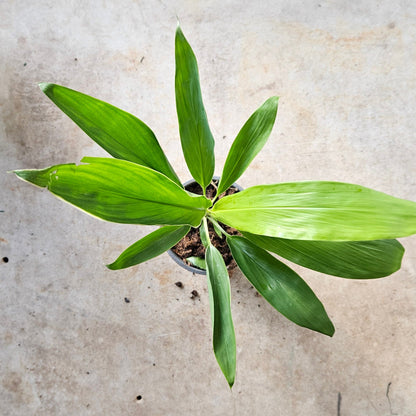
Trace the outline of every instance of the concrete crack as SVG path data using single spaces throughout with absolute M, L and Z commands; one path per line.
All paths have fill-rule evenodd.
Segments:
M 342 396 L 340 392 L 338 392 L 338 396 L 337 409 L 337 416 L 341 416 L 341 406 Z
M 386 395 L 389 405 L 390 414 L 391 416 L 398 415 L 397 413 L 394 413 L 393 414 L 391 401 L 389 395 L 390 389 L 392 382 L 389 382 L 387 386 L 386 393 Z

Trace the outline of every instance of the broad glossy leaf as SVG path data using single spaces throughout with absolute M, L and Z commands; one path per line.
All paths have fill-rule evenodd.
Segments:
M 345 241 L 363 241 L 398 238 L 416 233 L 416 202 L 397 198 L 362 186 L 344 183 L 317 181 L 255 186 L 238 193 L 224 197 L 215 204 L 211 212 L 214 218 L 239 230 L 264 235 L 291 239 Z
M 230 386 L 234 385 L 236 366 L 236 344 L 234 328 L 231 313 L 231 301 L 229 277 L 224 261 L 221 254 L 211 243 L 206 250 L 206 258 L 208 285 L 210 300 L 211 314 L 213 326 L 213 347 L 216 358 L 219 365 Z
M 200 88 L 198 68 L 195 56 L 189 44 L 178 25 L 175 40 L 175 56 L 176 64 L 175 83 L 176 103 L 180 134 L 183 152 L 188 167 L 194 179 L 205 189 L 211 181 L 213 176 L 215 163 L 214 156 L 214 140 L 208 124 L 207 116 L 204 107 Z
M 126 160 L 149 167 L 162 173 L 181 186 L 180 181 L 169 163 L 154 134 L 149 127 L 136 117 L 105 102 L 68 88 L 54 84 L 42 83 L 40 87 L 44 93 L 92 139 L 114 157 Z
M 286 317 L 298 325 L 332 336 L 335 330 L 322 304 L 311 289 L 298 274 L 267 252 L 243 237 L 233 236 L 228 236 L 227 240 L 236 263 L 243 273 L 260 294 L 276 309 Z
M 396 240 L 354 241 L 318 241 L 294 240 L 263 236 L 243 232 L 244 236 L 252 242 L 266 250 L 271 251 L 297 264 L 326 274 L 353 279 L 369 279 L 387 276 L 400 269 L 404 250 L 403 246 Z
M 165 226 L 158 229 L 139 240 L 129 247 L 112 263 L 106 266 L 112 270 L 117 270 L 140 264 L 159 255 L 168 250 L 178 242 L 187 234 L 190 229 L 190 226 Z
M 271 97 L 260 107 L 255 111 L 241 129 L 233 143 L 226 160 L 218 188 L 218 195 L 228 189 L 244 172 L 251 162 L 263 147 L 267 140 L 272 130 L 276 116 L 278 104 L 278 97 Z
M 57 165 L 41 170 L 25 170 L 15 171 L 16 175 L 22 179 L 47 188 L 53 193 L 66 201 L 91 214 L 104 220 L 122 223 L 157 225 L 186 225 L 198 226 L 212 201 L 202 196 L 192 196 L 164 175 L 147 167 L 122 160 L 107 158 L 91 158 L 87 157 L 81 161 L 87 164 L 75 165 Z

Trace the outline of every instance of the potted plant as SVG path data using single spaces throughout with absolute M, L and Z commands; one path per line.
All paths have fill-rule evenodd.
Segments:
M 119 269 L 139 264 L 169 250 L 192 230 L 198 230 L 206 252 L 199 265 L 206 270 L 213 327 L 213 348 L 218 363 L 230 386 L 234 384 L 236 364 L 236 343 L 231 315 L 229 278 L 223 257 L 211 240 L 209 227 L 226 242 L 238 267 L 260 294 L 283 315 L 298 325 L 332 336 L 334 327 L 321 302 L 299 275 L 269 252 L 275 253 L 302 266 L 331 275 L 355 279 L 371 279 L 389 275 L 400 268 L 404 248 L 395 238 L 416 234 L 416 203 L 398 198 L 358 185 L 325 181 L 309 181 L 255 186 L 226 196 L 226 191 L 238 180 L 268 139 L 276 117 L 278 97 L 271 97 L 254 112 L 239 132 L 231 147 L 215 191 L 210 197 L 206 189 L 212 185 L 214 170 L 214 140 L 210 130 L 202 99 L 196 57 L 178 26 L 175 39 L 176 74 L 175 79 L 176 104 L 182 148 L 191 175 L 201 190 L 201 196 L 186 190 L 167 159 L 151 129 L 134 116 L 95 98 L 58 85 L 46 83 L 40 84 L 42 91 L 85 132 L 115 158 L 84 157 L 79 164 L 60 164 L 37 170 L 14 170 L 15 174 L 23 180 L 47 189 L 55 195 L 92 215 L 108 221 L 122 223 L 156 225 L 161 227 L 127 248 L 108 268 Z

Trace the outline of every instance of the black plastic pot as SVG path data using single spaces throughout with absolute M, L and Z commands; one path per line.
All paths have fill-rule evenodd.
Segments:
M 191 266 L 186 263 L 175 253 L 170 249 L 167 252 L 171 258 L 180 266 L 186 270 L 197 274 L 206 275 L 206 271 L 193 266 Z
M 197 274 L 206 275 L 206 271 L 202 269 L 186 264 L 179 256 L 170 249 L 168 251 L 169 256 L 180 266 L 186 270 Z M 185 187 L 192 184 L 197 182 L 193 179 L 187 181 L 182 185 Z M 234 187 L 240 191 L 244 189 L 239 185 L 236 183 L 234 183 L 230 186 Z M 215 176 L 212 178 L 219 181 L 221 177 Z

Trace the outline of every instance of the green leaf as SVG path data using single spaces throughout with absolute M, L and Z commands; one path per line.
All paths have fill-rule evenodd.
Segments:
M 400 269 L 404 250 L 403 246 L 396 240 L 354 241 L 318 241 L 294 240 L 263 236 L 243 232 L 244 236 L 252 242 L 266 250 L 271 251 L 297 264 L 326 274 L 353 279 L 371 279 L 387 276 Z
M 158 229 L 136 242 L 125 250 L 112 264 L 107 265 L 108 268 L 112 270 L 116 270 L 125 268 L 140 264 L 159 255 L 168 250 L 181 240 L 190 230 L 190 226 L 165 226 Z
M 157 225 L 186 225 L 198 226 L 212 202 L 203 196 L 192 196 L 164 175 L 147 167 L 122 160 L 107 158 L 91 158 L 87 157 L 81 160 L 88 164 L 78 165 L 58 165 L 42 170 L 26 170 L 14 171 L 19 178 L 47 188 L 59 197 L 92 215 L 108 221 L 123 223 Z
M 313 292 L 298 274 L 264 250 L 242 237 L 228 236 L 227 240 L 236 263 L 243 273 L 260 294 L 276 309 L 288 319 L 301 326 L 332 336 L 335 330 L 322 304 Z
M 208 226 L 206 217 L 204 217 L 200 228 L 199 229 L 201 241 L 204 247 L 207 248 L 210 244 L 210 240 Z
M 194 266 L 199 268 L 203 270 L 206 270 L 206 262 L 204 258 L 197 257 L 193 256 L 186 258 L 187 261 Z
M 179 179 L 169 163 L 154 134 L 150 128 L 140 120 L 134 116 L 107 103 L 87 95 L 59 85 L 47 83 L 38 84 L 43 92 L 92 139 L 114 157 L 149 167 L 162 173 L 181 186 Z
M 244 172 L 249 165 L 265 144 L 272 130 L 276 118 L 278 103 L 278 97 L 271 97 L 260 107 L 255 111 L 241 129 L 233 143 L 226 160 L 218 188 L 217 194 L 219 195 L 230 187 Z
M 213 348 L 218 363 L 230 387 L 234 385 L 236 366 L 236 344 L 234 328 L 231 313 L 231 299 L 229 278 L 225 264 L 221 254 L 214 246 L 210 244 L 207 249 L 206 256 L 208 287 L 210 298 L 211 314 L 213 326 Z
M 241 231 L 281 238 L 307 240 L 360 241 L 391 239 L 407 236 L 416 233 L 416 202 L 401 199 L 357 185 L 336 182 L 312 181 L 255 186 L 238 193 L 224 197 L 215 204 L 211 212 L 214 218 Z
M 214 140 L 208 124 L 207 116 L 204 107 L 200 88 L 198 68 L 195 56 L 190 46 L 184 36 L 179 26 L 178 26 L 175 39 L 175 56 L 176 64 L 175 83 L 176 103 L 180 134 L 183 152 L 188 167 L 193 177 L 201 186 L 204 190 L 210 183 L 212 179 L 215 165 L 214 154 Z

